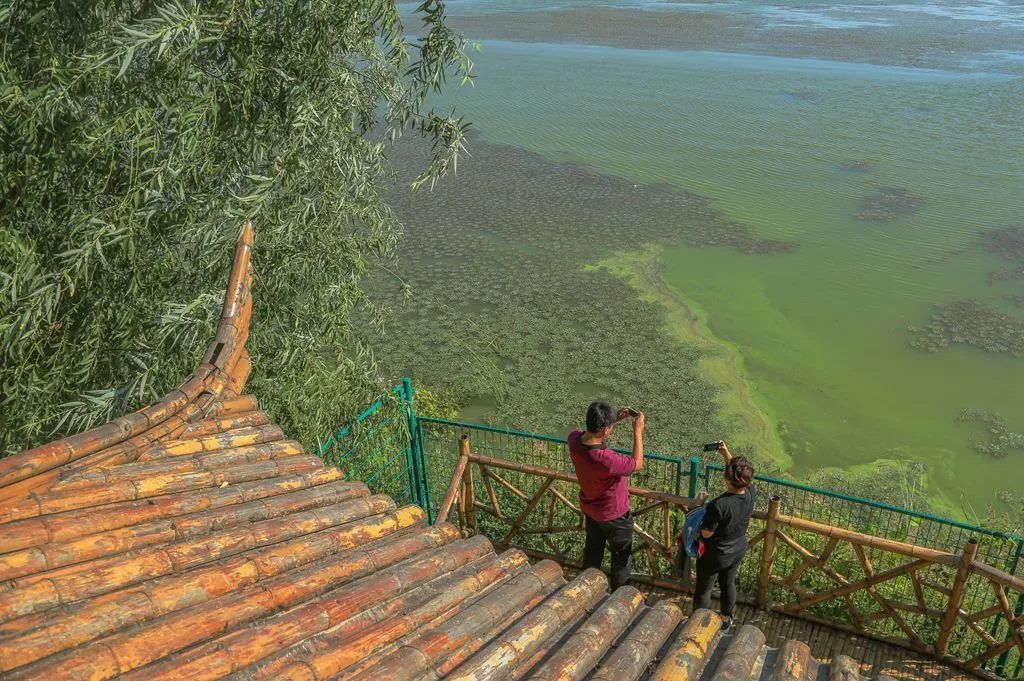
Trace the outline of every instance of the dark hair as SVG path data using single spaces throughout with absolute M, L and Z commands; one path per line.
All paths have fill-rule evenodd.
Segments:
M 735 488 L 740 489 L 748 487 L 751 483 L 755 474 L 754 467 L 746 457 L 740 456 L 732 459 L 726 467 L 724 472 L 726 477 Z
M 586 427 L 589 432 L 597 432 L 605 428 L 613 425 L 615 421 L 615 416 L 612 408 L 610 404 L 604 401 L 595 401 L 589 405 L 586 416 Z

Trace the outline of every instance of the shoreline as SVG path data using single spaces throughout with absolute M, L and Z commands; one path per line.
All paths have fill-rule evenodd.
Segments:
M 716 400 L 722 423 L 732 430 L 730 437 L 738 448 L 753 447 L 756 458 L 769 462 L 777 469 L 768 473 L 783 472 L 791 469 L 793 461 L 785 452 L 774 421 L 755 397 L 742 367 L 742 357 L 734 346 L 715 336 L 707 326 L 707 315 L 694 303 L 670 287 L 660 276 L 662 247 L 647 244 L 637 251 L 622 251 L 588 266 L 588 269 L 602 270 L 626 282 L 642 299 L 658 303 L 665 313 L 665 331 L 680 341 L 700 348 L 705 353 L 699 363 L 702 374 L 719 390 Z
M 753 447 L 757 458 L 775 468 L 764 473 L 792 478 L 793 458 L 786 452 L 777 428 L 777 422 L 766 405 L 759 404 L 743 368 L 743 356 L 734 345 L 714 335 L 707 323 L 707 314 L 701 307 L 667 284 L 660 275 L 663 247 L 647 244 L 636 250 L 619 252 L 586 267 L 604 271 L 626 282 L 642 299 L 658 303 L 665 312 L 665 331 L 681 342 L 698 347 L 707 354 L 699 361 L 702 374 L 720 390 L 716 400 L 722 422 L 735 430 L 730 435 L 738 447 Z M 837 474 L 853 487 L 859 488 L 872 483 L 871 477 L 890 464 L 900 471 L 908 464 L 905 460 L 881 457 L 873 461 L 851 466 L 831 466 L 816 470 L 812 478 Z M 926 475 L 918 492 L 924 494 L 929 507 L 923 510 L 953 519 L 977 523 L 983 523 L 982 517 L 955 504 L 948 494 L 937 488 Z M 905 498 L 881 500 L 908 508 L 918 506 Z M 862 490 L 862 495 L 869 498 L 875 497 Z

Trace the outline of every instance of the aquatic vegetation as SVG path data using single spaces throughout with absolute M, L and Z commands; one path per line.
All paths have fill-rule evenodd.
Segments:
M 998 255 L 1014 264 L 1011 269 L 997 269 L 990 273 L 989 281 L 1000 281 L 1024 276 L 1024 225 L 1007 225 L 1002 227 L 987 230 L 980 235 L 980 243 L 983 249 Z M 1024 300 L 1024 296 L 1018 296 L 1017 304 L 1021 304 L 1020 300 Z
M 875 192 L 863 198 L 854 216 L 857 220 L 890 223 L 918 212 L 923 206 L 925 202 L 924 197 L 913 193 L 904 187 L 881 187 Z
M 937 306 L 928 324 L 923 328 L 909 327 L 910 331 L 917 335 L 911 343 L 913 347 L 931 352 L 936 352 L 955 343 L 969 345 L 994 353 L 1006 353 L 1016 357 L 1024 356 L 1024 322 L 974 300 L 964 300 Z
M 972 409 L 965 409 L 958 415 L 957 420 L 963 422 L 971 422 L 981 424 L 988 435 L 988 439 L 974 442 L 973 446 L 976 451 L 988 454 L 998 458 L 1004 458 L 1010 450 L 1024 451 L 1024 433 L 1011 432 L 1001 414 Z
M 375 299 L 394 308 L 385 336 L 371 340 L 382 365 L 412 375 L 419 385 L 458 396 L 465 417 L 543 432 L 561 433 L 579 424 L 586 401 L 601 397 L 647 410 L 651 450 L 687 456 L 709 437 L 729 437 L 729 425 L 720 420 L 715 402 L 716 389 L 699 372 L 700 351 L 681 343 L 666 331 L 665 311 L 658 303 L 642 301 L 628 283 L 602 269 L 587 267 L 619 251 L 647 243 L 726 247 L 754 255 L 780 254 L 792 248 L 788 243 L 760 238 L 747 226 L 722 215 L 708 198 L 665 185 L 638 185 L 572 164 L 552 162 L 533 153 L 476 140 L 456 182 L 445 182 L 430 192 L 409 193 L 397 188 L 389 199 L 407 226 L 400 252 L 401 279 L 413 291 L 411 300 L 401 298 L 391 274 L 382 274 L 374 284 Z M 622 442 L 629 441 L 629 427 L 622 427 Z
M 923 491 L 927 488 L 927 472 L 924 464 L 904 459 L 887 458 L 846 468 L 828 467 L 814 472 L 804 481 L 810 485 L 826 489 L 840 490 L 849 495 L 878 500 L 921 512 L 931 512 L 935 510 Z

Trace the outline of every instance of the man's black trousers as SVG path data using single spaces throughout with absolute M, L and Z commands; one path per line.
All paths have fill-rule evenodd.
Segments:
M 625 515 L 606 521 L 597 521 L 588 516 L 585 517 L 586 539 L 583 557 L 583 569 L 592 567 L 600 569 L 606 543 L 611 555 L 610 584 L 612 591 L 625 584 L 631 576 L 633 524 L 631 512 L 627 511 Z

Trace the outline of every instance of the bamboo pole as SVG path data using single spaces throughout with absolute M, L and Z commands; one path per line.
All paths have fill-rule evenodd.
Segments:
M 780 515 L 777 520 L 778 524 L 792 527 L 798 530 L 812 532 L 828 538 L 834 537 L 846 542 L 893 553 L 913 558 L 922 559 L 937 563 L 953 566 L 957 564 L 958 557 L 952 554 L 903 542 L 886 539 L 795 517 Z
M 828 681 L 860 681 L 860 667 L 858 663 L 847 655 L 838 655 L 831 661 L 829 672 Z
M 502 520 L 507 520 L 500 507 L 498 499 L 490 480 L 487 469 L 484 465 L 478 463 L 481 477 L 495 516 Z
M 573 474 L 523 463 L 512 462 L 476 454 L 469 454 L 470 461 L 480 463 L 490 468 L 510 470 L 541 477 L 545 477 L 568 482 L 577 483 L 576 478 Z M 698 505 L 695 499 L 670 494 L 637 487 L 629 486 L 629 495 L 658 501 L 662 501 L 684 509 L 692 508 Z
M 264 426 L 270 423 L 269 418 L 265 412 L 256 410 L 237 414 L 203 419 L 190 423 L 179 436 L 179 439 L 186 439 L 220 433 L 244 427 Z
M 226 388 L 236 393 L 240 393 L 244 388 L 252 369 L 251 359 L 247 351 L 242 350 L 238 359 L 232 368 L 228 373 L 229 375 Z
M 668 600 L 662 600 L 644 613 L 635 627 L 623 637 L 609 657 L 601 664 L 591 677 L 595 681 L 636 681 L 649 667 L 658 651 L 681 620 L 683 615 L 679 608 Z
M 594 668 L 610 647 L 626 628 L 644 603 L 643 595 L 633 587 L 625 586 L 615 591 L 594 614 L 585 621 L 564 643 L 560 643 L 552 656 L 530 677 L 532 681 L 579 681 Z
M 527 614 L 510 629 L 491 641 L 479 652 L 455 669 L 453 673 L 446 677 L 450 681 L 482 681 L 502 678 L 504 669 L 516 667 L 535 652 L 556 632 L 571 620 L 593 605 L 606 591 L 608 582 L 604 574 L 592 568 L 580 574 L 577 578 Z
M 771 497 L 769 501 L 769 507 L 762 547 L 758 586 L 756 601 L 758 607 L 763 609 L 769 606 L 769 593 L 770 579 L 774 562 L 775 548 L 777 533 L 777 524 L 781 503 L 780 497 L 776 495 Z
M 168 456 L 180 456 L 276 441 L 284 439 L 284 433 L 279 426 L 271 424 L 260 426 L 246 427 L 226 432 L 181 440 L 168 440 L 155 444 L 143 452 L 138 460 L 148 460 Z
M 765 635 L 760 629 L 752 625 L 743 625 L 736 633 L 726 650 L 724 655 L 716 667 L 710 681 L 748 681 L 752 676 L 754 666 L 763 649 L 766 640 Z
M 0 580 L 16 579 L 31 574 L 158 544 L 194 538 L 235 526 L 261 521 L 369 495 L 369 490 L 361 483 L 340 481 L 266 499 L 262 499 L 171 518 L 142 523 L 86 536 L 62 543 L 46 544 L 28 549 L 0 555 Z
M 802 596 L 800 601 L 783 605 L 777 608 L 781 613 L 795 614 L 807 609 L 819 603 L 832 599 L 852 594 L 857 591 L 866 590 L 873 586 L 896 578 L 928 566 L 928 561 L 918 560 L 889 569 L 879 573 L 875 573 L 854 582 L 847 582 L 833 589 L 822 592 L 810 592 Z M 788 588 L 795 590 L 795 585 L 788 585 Z M 780 584 L 787 586 L 780 580 Z
M 259 403 L 257 398 L 253 395 L 239 395 L 234 397 L 226 398 L 220 401 L 213 412 L 219 417 L 227 417 L 242 413 L 254 411 L 259 409 Z
M 323 632 L 276 651 L 259 661 L 237 670 L 238 677 L 251 681 L 261 681 L 276 676 L 279 671 L 295 661 L 343 648 L 350 650 L 353 642 L 388 621 L 396 622 L 403 616 L 412 615 L 426 606 L 438 611 L 470 593 L 480 597 L 504 584 L 510 578 L 528 567 L 528 561 L 521 552 L 511 551 L 499 556 L 491 554 L 477 560 L 450 574 L 445 575 L 416 588 L 401 596 L 381 603 Z M 456 606 L 451 606 L 446 612 L 453 612 Z
M 465 511 L 468 528 L 471 532 L 475 534 L 479 533 L 479 527 L 477 519 L 475 488 L 474 484 L 473 467 L 468 464 L 468 459 L 469 439 L 464 440 L 466 452 L 467 464 L 464 469 L 463 476 L 463 497 L 465 501 Z M 464 441 L 460 441 L 461 446 Z
M 388 496 L 378 495 L 348 501 L 329 507 L 293 514 L 284 518 L 264 521 L 240 528 L 233 528 L 213 535 L 143 551 L 130 557 L 116 556 L 89 561 L 18 580 L 15 589 L 0 593 L 0 620 L 4 621 L 73 601 L 105 593 L 145 580 L 185 570 L 250 549 L 268 545 L 344 523 L 395 510 L 394 502 Z
M 674 641 L 651 677 L 651 681 L 696 681 L 699 677 L 707 659 L 713 641 L 721 628 L 722 620 L 716 613 L 706 609 L 699 609 L 692 614 Z
M 809 648 L 805 642 L 790 639 L 785 641 L 779 651 L 775 666 L 771 676 L 771 681 L 804 681 L 808 678 L 810 665 L 812 658 Z
M 979 545 L 977 538 L 971 537 L 966 543 L 958 564 L 947 608 L 941 623 L 938 637 L 935 646 L 935 653 L 940 656 L 946 654 L 950 637 L 952 633 L 962 602 L 965 585 L 978 551 Z
M 51 492 L 63 492 L 73 489 L 83 489 L 99 485 L 108 485 L 124 481 L 136 481 L 160 475 L 206 471 L 214 471 L 224 467 L 304 455 L 303 447 L 297 441 L 279 441 L 262 444 L 250 445 L 188 456 L 165 458 L 139 463 L 124 464 L 81 473 L 60 482 L 51 488 Z
M 464 456 L 460 456 L 449 485 L 436 517 L 435 524 L 438 524 L 446 522 L 452 506 L 461 486 L 462 475 L 468 463 L 468 457 Z
M 314 456 L 294 456 L 288 458 L 234 466 L 216 472 L 210 471 L 156 476 L 140 481 L 126 481 L 109 485 L 98 484 L 84 489 L 73 489 L 40 495 L 33 495 L 22 503 L 8 507 L 0 507 L 0 523 L 31 518 L 114 503 L 148 498 L 230 484 L 278 477 L 293 473 L 310 472 L 323 468 L 321 460 Z
M 989 580 L 1000 584 L 1006 588 L 1024 593 L 1024 578 L 1016 577 L 984 563 L 974 562 L 972 565 L 972 571 L 977 574 Z
M 424 555 L 402 555 L 392 550 L 392 555 L 400 561 L 389 568 L 370 573 L 353 583 L 354 574 L 330 583 L 318 575 L 319 584 L 329 584 L 325 593 L 311 600 L 305 600 L 303 592 L 296 589 L 294 582 L 287 585 L 287 597 L 300 604 L 276 617 L 252 623 L 239 630 L 238 626 L 259 616 L 249 611 L 243 612 L 244 621 L 224 618 L 224 606 L 218 603 L 210 604 L 211 612 L 225 622 L 224 629 L 231 639 L 234 655 L 226 658 L 233 668 L 244 666 L 278 650 L 283 644 L 300 640 L 328 629 L 379 603 L 404 594 L 442 575 L 455 571 L 494 552 L 485 538 L 479 537 L 447 545 Z M 210 639 L 202 633 L 172 629 L 174 641 L 161 640 L 160 650 L 146 652 L 157 662 L 148 666 L 138 664 L 134 673 L 122 675 L 125 681 L 159 679 L 219 679 L 217 660 L 224 662 L 224 636 L 190 649 L 185 654 L 166 657 L 170 649 L 180 650 L 197 642 Z M 132 633 L 132 639 L 144 647 L 153 633 L 142 629 Z M 151 628 L 157 632 L 171 629 L 165 622 Z
M 81 536 L 83 526 L 95 532 L 102 532 L 161 518 L 173 517 L 204 509 L 214 509 L 334 482 L 343 477 L 339 470 L 331 468 L 319 468 L 306 473 L 293 474 L 271 479 L 263 479 L 231 485 L 223 488 L 203 489 L 142 500 L 134 500 L 116 503 L 97 508 L 89 508 L 7 523 L 0 534 L 0 554 L 48 543 L 69 541 Z
M 519 515 L 513 522 L 505 536 L 501 541 L 502 544 L 508 544 L 509 540 L 519 529 L 525 521 L 528 516 L 536 506 L 545 493 L 554 481 L 554 478 L 549 477 L 541 485 Z
M 304 661 L 315 669 L 319 678 L 372 678 L 378 681 L 422 678 L 444 654 L 475 638 L 480 639 L 509 613 L 513 612 L 553 589 L 561 579 L 561 570 L 555 563 L 541 562 L 518 573 L 498 588 L 475 600 L 463 598 L 451 604 L 453 594 L 448 594 L 444 603 L 448 608 L 465 606 L 437 626 L 417 632 L 417 626 L 437 616 L 436 608 L 393 623 L 385 622 L 379 630 L 372 631 L 342 648 Z M 387 652 L 387 646 L 411 632 L 415 633 L 398 647 Z M 281 671 L 280 678 L 290 678 L 288 671 Z
M 221 562 L 146 582 L 137 587 L 102 596 L 72 609 L 65 609 L 41 627 L 0 640 L 0 665 L 20 666 L 128 627 L 188 608 L 200 606 L 221 597 L 243 591 L 260 581 L 286 574 L 290 570 L 323 562 L 366 574 L 407 556 L 442 545 L 458 538 L 457 529 L 450 525 L 390 540 L 388 535 L 423 522 L 423 511 L 417 507 L 408 506 L 390 513 L 375 516 L 243 554 Z

